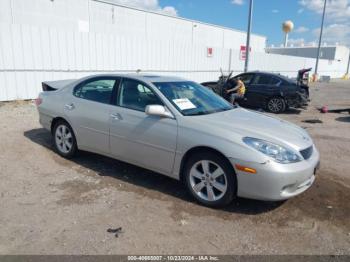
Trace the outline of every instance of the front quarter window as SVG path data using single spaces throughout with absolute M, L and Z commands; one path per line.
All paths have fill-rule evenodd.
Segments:
M 144 112 L 147 105 L 164 105 L 160 100 L 150 88 L 146 86 L 142 83 L 136 80 L 130 79 L 124 79 L 121 85 L 118 100 L 118 105 L 126 108 Z
M 245 85 L 251 84 L 250 83 L 254 76 L 253 74 L 243 74 L 245 75 L 241 75 L 239 76 Z M 235 78 L 237 78 L 236 76 Z
M 186 116 L 195 115 L 202 115 L 229 110 L 233 108 L 232 105 L 209 89 L 194 82 L 188 81 L 181 82 L 157 82 L 153 83 L 162 93 L 182 114 Z

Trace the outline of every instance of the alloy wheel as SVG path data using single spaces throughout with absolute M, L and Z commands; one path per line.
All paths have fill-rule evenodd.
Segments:
M 56 129 L 55 136 L 55 140 L 58 150 L 65 154 L 67 154 L 72 150 L 73 144 L 73 137 L 71 132 L 69 128 L 65 125 L 61 124 Z
M 274 112 L 274 113 L 283 111 L 284 104 L 282 99 L 278 98 L 273 98 L 271 99 L 270 99 L 268 103 L 268 107 L 269 111 Z
M 227 190 L 227 185 L 228 183 L 226 175 L 222 168 L 217 164 L 211 161 L 207 160 L 201 160 L 193 165 L 190 171 L 190 184 L 193 191 L 198 197 L 206 201 L 216 201 L 222 198 L 225 194 Z

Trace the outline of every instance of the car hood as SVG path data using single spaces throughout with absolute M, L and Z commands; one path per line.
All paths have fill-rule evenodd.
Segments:
M 232 110 L 206 115 L 195 117 L 195 121 L 199 121 L 198 126 L 202 130 L 209 130 L 215 134 L 227 134 L 227 131 L 238 134 L 242 137 L 252 137 L 269 141 L 283 146 L 287 146 L 299 151 L 312 145 L 313 143 L 310 137 L 305 130 L 289 122 L 261 113 L 254 112 L 241 108 L 237 108 Z M 207 127 L 203 127 L 204 123 Z

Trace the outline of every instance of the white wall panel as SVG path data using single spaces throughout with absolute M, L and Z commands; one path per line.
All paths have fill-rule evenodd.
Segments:
M 49 28 L 45 28 L 41 29 L 40 27 L 40 43 L 42 58 L 42 62 L 41 67 L 38 67 L 38 68 L 50 70 L 54 69 L 52 58 L 55 54 L 52 54 L 53 50 L 51 46 L 51 42 L 53 41 L 50 36 L 50 32 Z
M 67 44 L 66 49 L 67 47 L 68 70 L 75 70 L 77 69 L 76 62 L 75 43 L 74 38 L 74 34 L 72 31 L 68 31 L 66 34 L 67 36 L 66 41 L 67 39 Z M 94 37 L 94 34 L 90 34 L 90 37 Z M 93 53 L 91 49 L 89 53 Z
M 5 85 L 7 84 L 5 80 L 5 74 L 7 73 L 0 71 L 0 84 L 1 82 L 0 91 L 0 101 L 4 101 L 8 100 L 8 96 L 7 93 L 8 87 Z
M 14 72 L 6 72 L 5 74 L 5 78 L 4 85 L 7 90 L 6 91 L 7 95 L 7 99 L 5 100 L 14 100 L 19 99 L 20 94 L 18 94 L 17 89 L 15 74 L 17 74 Z
M 68 65 L 69 65 L 68 61 L 68 57 L 67 36 L 67 32 L 66 32 L 62 30 L 58 30 L 57 34 L 58 38 L 58 47 L 60 58 L 60 69 L 63 70 L 68 70 Z M 90 52 L 86 52 L 87 54 Z
M 32 38 L 31 29 L 30 27 L 26 25 L 22 25 L 22 34 L 23 50 L 22 50 L 24 58 L 23 68 L 29 70 L 33 68 L 34 68 L 34 62 L 33 51 Z
M 59 41 L 56 28 L 52 27 L 48 29 L 50 30 L 49 31 L 50 47 L 49 51 L 52 61 L 52 69 L 57 70 L 61 69 L 60 68 L 60 63 L 61 65 L 60 58 L 61 60 L 59 46 Z
M 84 55 L 82 51 L 82 33 L 75 32 L 73 37 L 74 39 L 74 49 L 76 62 L 76 66 L 77 70 L 82 70 L 83 68 L 83 55 Z
M 12 23 L 11 0 L 1 0 L 0 11 L 0 23 Z
M 12 32 L 11 28 L 7 26 L 4 24 L 2 24 L 0 29 L 0 44 L 2 53 L 3 65 L 3 69 L 13 69 L 14 67 L 13 49 Z
M 87 33 L 81 33 L 81 38 L 82 44 L 81 42 L 82 59 L 82 63 L 80 67 L 81 69 L 86 70 L 90 70 L 90 49 L 89 34 Z

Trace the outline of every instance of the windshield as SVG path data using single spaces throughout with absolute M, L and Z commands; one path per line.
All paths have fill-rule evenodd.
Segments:
M 162 93 L 182 114 L 186 116 L 195 115 L 202 115 L 225 111 L 228 110 L 233 109 L 232 105 L 209 89 L 194 82 L 186 81 L 182 82 L 157 82 L 153 83 Z

